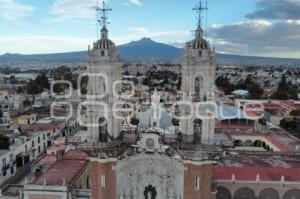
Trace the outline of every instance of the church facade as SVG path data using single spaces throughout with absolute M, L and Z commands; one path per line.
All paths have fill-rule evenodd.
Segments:
M 155 91 L 152 98 L 152 107 L 149 117 L 150 125 L 147 130 L 140 131 L 135 143 L 121 151 L 118 157 L 111 154 L 118 149 L 112 149 L 111 153 L 104 149 L 101 150 L 101 154 L 90 159 L 91 185 L 91 198 L 96 199 L 102 198 L 117 199 L 182 199 L 186 198 L 211 199 L 215 198 L 215 192 L 212 188 L 213 180 L 213 169 L 212 162 L 209 158 L 196 160 L 198 154 L 192 149 L 182 146 L 180 150 L 169 146 L 164 142 L 160 127 L 160 115 L 159 96 Z M 122 61 L 113 42 L 109 40 L 106 26 L 104 25 L 101 31 L 101 37 L 88 52 L 88 72 L 93 75 L 89 80 L 88 94 L 90 98 L 88 109 L 88 124 L 100 124 L 87 128 L 91 142 L 102 142 L 113 143 L 117 141 L 122 143 L 121 130 L 121 122 L 112 117 L 113 104 L 119 100 L 112 94 L 114 82 L 121 81 L 121 69 Z M 190 104 L 193 110 L 182 110 L 190 115 L 199 108 L 199 104 L 214 100 L 214 78 L 216 65 L 214 59 L 214 53 L 204 38 L 202 29 L 199 24 L 194 39 L 186 44 L 185 52 L 182 59 L 182 73 L 183 77 L 182 88 L 182 102 Z M 187 146 L 193 142 L 197 146 L 214 144 L 214 119 L 204 119 L 200 117 L 193 116 L 180 121 L 182 142 Z M 199 115 L 208 116 L 206 110 L 201 109 Z M 102 118 L 107 121 L 103 130 L 101 123 Z M 100 74 L 101 78 L 93 78 L 94 74 Z M 106 109 L 102 108 L 101 103 L 106 104 Z M 177 138 L 175 131 L 173 137 Z M 105 92 L 106 96 L 100 96 Z M 103 73 L 104 78 L 100 81 Z

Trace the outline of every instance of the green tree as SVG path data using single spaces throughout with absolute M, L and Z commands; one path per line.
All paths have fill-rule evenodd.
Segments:
M 290 114 L 292 116 L 299 116 L 300 118 L 300 109 L 295 109 L 297 110 L 292 110 Z
M 43 75 L 39 75 L 35 80 L 35 83 L 41 87 L 43 89 L 48 89 L 49 91 L 50 87 L 50 84 L 48 78 L 45 74 L 41 74 Z
M 234 92 L 235 86 L 231 83 L 230 82 L 227 77 L 222 75 L 222 76 L 217 77 L 216 82 L 215 81 L 216 86 L 220 89 L 227 95 L 231 94 L 232 92 L 233 90 Z
M 42 88 L 35 82 L 37 81 L 31 80 L 30 80 L 26 87 L 27 94 L 32 95 L 33 95 L 33 101 L 35 101 L 35 95 L 36 95 L 42 92 Z
M 287 82 L 286 76 L 284 75 L 283 75 L 276 91 L 273 95 L 272 98 L 279 100 L 297 99 L 298 97 L 297 95 L 300 91 L 298 86 L 294 85 L 293 86 L 291 82 Z
M 274 100 L 275 99 L 282 100 L 287 100 L 289 98 L 288 93 L 289 87 L 287 83 L 287 81 L 285 75 L 283 75 L 276 91 L 273 95 Z
M 300 138 L 300 120 L 298 119 L 288 118 L 284 118 L 284 119 L 280 121 L 280 126 L 282 126 L 284 128 L 290 133 L 299 138 Z

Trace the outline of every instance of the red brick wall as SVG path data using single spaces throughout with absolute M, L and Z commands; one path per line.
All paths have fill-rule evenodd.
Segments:
M 115 167 L 115 162 L 103 163 L 96 162 L 91 160 L 90 165 L 91 163 L 90 171 L 91 187 L 92 195 L 92 199 L 116 199 L 116 174 L 115 170 L 113 170 L 114 165 Z M 105 187 L 101 187 L 101 175 L 105 175 L 106 180 L 106 184 Z
M 190 164 L 185 164 L 184 183 L 184 198 L 187 199 L 211 199 L 211 186 L 213 173 L 213 169 L 212 165 L 203 165 L 199 166 Z M 196 191 L 194 187 L 195 183 L 195 177 L 200 177 L 200 190 Z

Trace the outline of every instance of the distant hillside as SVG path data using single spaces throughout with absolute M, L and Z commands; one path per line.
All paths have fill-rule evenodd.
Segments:
M 3 55 L 0 56 L 0 62 L 4 63 L 8 63 L 25 62 L 73 62 L 84 61 L 86 58 L 86 51 L 81 51 L 79 52 L 57 53 L 51 54 L 39 54 L 31 55 L 13 54 L 7 53 Z
M 249 56 L 234 55 L 226 54 L 217 54 L 217 59 L 219 62 L 226 63 L 241 63 L 248 64 L 253 63 L 270 64 L 279 65 L 281 64 L 298 65 L 300 66 L 300 59 L 282 58 L 265 57 Z
M 124 45 L 118 46 L 120 53 L 124 59 L 128 61 L 143 60 L 165 60 L 167 61 L 172 60 L 176 60 L 180 59 L 183 50 L 166 44 L 160 43 L 155 42 L 149 38 L 144 38 L 138 41 L 133 41 L 129 43 Z
M 179 60 L 184 50 L 173 46 L 161 43 L 156 42 L 148 38 L 144 38 L 138 41 L 133 41 L 127 44 L 122 45 L 118 46 L 119 51 L 122 57 L 126 61 L 138 61 L 147 60 L 170 61 L 174 61 Z M 71 63 L 82 62 L 86 61 L 86 51 L 81 51 L 77 52 L 60 53 L 50 54 L 39 54 L 33 55 L 11 54 L 8 53 L 0 56 L 0 63 L 28 63 L 32 62 L 51 63 Z M 250 63 L 273 64 L 296 64 L 300 65 L 300 59 L 269 58 L 261 57 L 241 56 L 235 55 L 221 54 L 217 54 L 217 61 L 224 63 Z

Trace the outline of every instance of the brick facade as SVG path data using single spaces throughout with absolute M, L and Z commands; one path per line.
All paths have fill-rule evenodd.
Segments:
M 114 169 L 116 162 L 108 162 L 100 163 L 97 161 L 93 161 L 93 159 L 90 163 L 90 170 L 91 190 L 91 198 L 94 199 L 116 199 L 116 173 Z M 105 176 L 105 182 L 101 182 L 101 176 Z
M 211 164 L 197 165 L 189 163 L 187 163 L 186 165 L 185 163 L 184 182 L 184 199 L 212 199 L 211 192 L 211 188 L 213 173 L 213 167 Z M 195 179 L 196 177 L 200 177 L 200 188 L 199 190 L 195 190 Z

